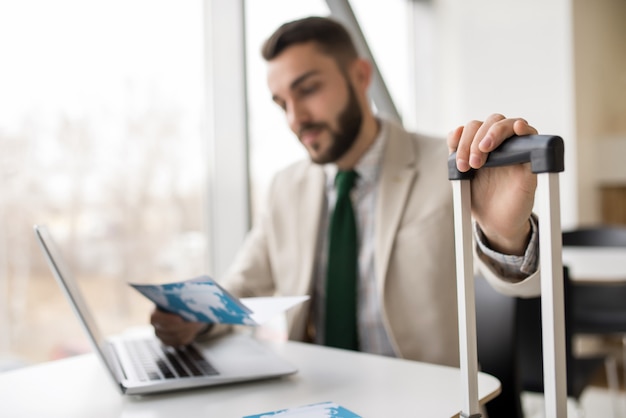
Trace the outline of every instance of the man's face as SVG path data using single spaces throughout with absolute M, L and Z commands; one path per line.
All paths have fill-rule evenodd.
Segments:
M 268 64 L 268 85 L 274 101 L 284 110 L 290 128 L 297 136 L 308 152 L 312 160 L 316 163 L 322 164 L 337 161 L 352 146 L 360 130 L 362 121 L 362 111 L 354 88 L 333 58 L 320 52 L 313 43 L 290 46 Z

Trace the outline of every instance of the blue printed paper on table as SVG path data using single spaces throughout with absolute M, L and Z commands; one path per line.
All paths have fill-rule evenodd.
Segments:
M 157 305 L 160 309 L 177 314 L 189 321 L 223 324 L 246 325 L 259 325 L 267 321 L 276 315 L 308 299 L 308 296 L 278 297 L 237 298 L 230 294 L 209 276 L 202 276 L 185 281 L 162 284 L 148 284 L 128 283 L 134 288 Z
M 280 410 L 272 412 L 268 412 L 255 415 L 250 415 L 242 418 L 261 418 L 282 417 L 307 418 L 362 418 L 361 416 L 354 413 L 333 402 L 324 402 L 293 408 Z

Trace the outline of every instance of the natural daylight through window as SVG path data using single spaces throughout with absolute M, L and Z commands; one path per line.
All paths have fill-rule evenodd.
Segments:
M 31 225 L 38 223 L 47 224 L 88 298 L 94 301 L 103 330 L 113 332 L 132 325 L 147 325 L 151 305 L 126 285 L 126 281 L 182 280 L 206 272 L 208 239 L 205 229 L 207 181 L 206 158 L 207 141 L 203 133 L 204 99 L 203 9 L 201 0 L 180 2 L 175 0 L 41 1 L 28 0 L 0 3 L 0 272 L 0 369 L 3 357 L 17 363 L 34 363 L 89 350 L 78 324 L 37 247 Z

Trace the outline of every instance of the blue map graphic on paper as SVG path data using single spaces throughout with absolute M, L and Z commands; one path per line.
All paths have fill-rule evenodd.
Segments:
M 242 418 L 266 418 L 277 417 L 286 418 L 290 417 L 307 418 L 362 418 L 361 416 L 354 413 L 333 402 L 323 402 L 299 407 L 286 409 L 254 415 L 246 416 Z
M 177 314 L 190 321 L 212 323 L 228 324 L 257 325 L 250 317 L 251 311 L 208 276 L 203 276 L 186 281 L 156 285 L 130 284 L 137 290 L 156 304 L 160 309 Z

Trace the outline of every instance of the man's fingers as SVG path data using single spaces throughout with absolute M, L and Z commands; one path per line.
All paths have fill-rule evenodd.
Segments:
M 491 150 L 486 151 L 480 148 L 480 145 L 484 143 L 489 143 L 490 139 L 488 136 L 490 130 L 492 126 L 506 119 L 504 115 L 498 113 L 489 115 L 477 131 L 472 141 L 470 151 L 469 163 L 472 168 L 479 168 L 483 166 L 486 161 L 488 153 Z M 485 137 L 487 138 L 485 142 Z
M 169 329 L 157 328 L 155 325 L 155 334 L 164 344 L 172 346 L 182 346 L 190 344 L 194 339 L 196 334 L 194 329 L 187 328 L 174 330 Z
M 469 122 L 464 126 L 460 126 L 448 134 L 447 143 L 450 152 L 456 152 L 456 157 L 457 169 L 462 172 L 466 172 L 471 168 L 477 169 L 482 167 L 485 163 L 489 153 L 495 149 L 507 139 L 514 135 L 528 135 L 537 134 L 537 130 L 528 124 L 527 121 L 521 118 L 507 118 L 501 114 L 494 113 L 486 118 L 484 122 L 475 120 Z
M 181 316 L 156 309 L 151 313 L 150 322 L 154 328 L 155 334 L 164 344 L 171 346 L 181 346 L 190 344 L 194 340 L 201 325 L 197 323 L 186 321 Z
M 538 132 L 533 126 L 529 125 L 527 121 L 521 118 L 520 118 L 515 121 L 515 122 L 513 127 L 515 135 L 534 135 L 538 134 Z
M 448 133 L 447 141 L 448 149 L 450 154 L 456 151 L 464 128 L 463 126 L 460 126 Z
M 487 153 L 492 151 L 508 138 L 514 135 L 528 135 L 537 133 L 536 129 L 532 127 L 522 118 L 510 118 L 500 120 L 490 125 L 482 138 L 479 138 L 478 148 L 480 152 Z
M 470 159 L 470 152 L 472 144 L 477 132 L 484 122 L 479 121 L 471 121 L 466 124 L 461 133 L 461 136 L 458 142 L 456 152 L 457 152 L 456 157 L 457 169 L 462 172 L 466 172 L 471 168 Z
M 465 126 L 461 126 L 452 131 L 448 134 L 447 143 L 450 153 L 456 152 L 456 157 L 457 169 L 462 172 L 468 171 L 471 168 L 480 168 L 485 164 L 488 154 L 499 146 L 508 138 L 514 135 L 530 135 L 537 134 L 537 130 L 528 124 L 527 121 L 521 118 L 508 118 L 498 113 L 488 116 L 484 122 L 475 120 L 468 122 Z

